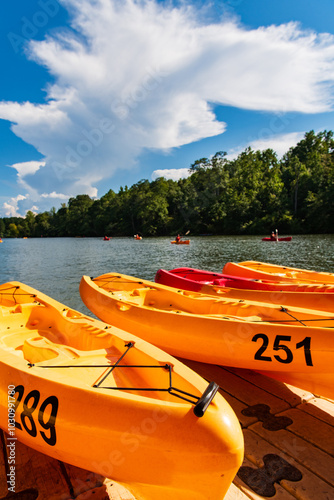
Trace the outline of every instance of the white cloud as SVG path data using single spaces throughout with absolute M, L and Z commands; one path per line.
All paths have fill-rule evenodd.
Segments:
M 252 140 L 243 146 L 237 148 L 229 151 L 226 159 L 231 160 L 237 158 L 237 156 L 249 146 L 255 151 L 258 150 L 262 151 L 268 149 L 273 149 L 277 154 L 278 158 L 281 158 L 290 148 L 295 146 L 305 136 L 305 132 L 294 132 L 291 133 L 274 136 Z
M 31 207 L 29 211 L 33 212 L 35 215 L 37 214 L 39 209 L 38 208 L 38 207 L 34 205 L 32 206 Z M 28 212 L 28 210 L 25 211 Z
M 26 200 L 27 197 L 19 194 L 18 196 L 10 198 L 9 202 L 4 202 L 3 206 L 5 213 L 6 217 L 20 217 L 20 215 L 18 211 L 18 203 L 23 200 Z
M 212 110 L 212 105 L 221 104 L 252 110 L 287 111 L 313 113 L 331 110 L 333 105 L 334 59 L 334 36 L 302 31 L 295 23 L 249 30 L 229 19 L 215 24 L 205 24 L 196 19 L 196 12 L 188 7 L 174 7 L 169 3 L 159 3 L 152 0 L 118 2 L 114 0 L 59 0 L 71 12 L 73 32 L 69 29 L 40 41 L 30 41 L 28 49 L 29 57 L 48 69 L 55 82 L 47 89 L 47 98 L 44 104 L 0 102 L 0 118 L 11 121 L 15 134 L 36 148 L 43 156 L 44 168 L 19 168 L 20 181 L 35 202 L 44 193 L 53 192 L 71 196 L 82 193 L 97 196 L 97 183 L 109 180 L 118 169 L 133 169 L 139 155 L 146 149 L 166 150 L 225 132 L 226 124 L 217 120 Z
M 274 150 L 277 154 L 279 158 L 283 156 L 292 147 L 296 146 L 296 144 L 304 138 L 306 132 L 295 132 L 264 139 L 260 139 L 252 143 L 251 146 L 254 150 L 264 150 L 270 148 Z
M 193 172 L 190 172 L 189 168 L 181 168 L 179 169 L 167 169 L 155 170 L 152 174 L 151 179 L 155 180 L 160 177 L 163 177 L 168 180 L 169 179 L 176 181 L 182 178 L 185 178 L 189 176 Z
M 18 174 L 18 176 L 22 178 L 27 175 L 32 175 L 36 173 L 41 167 L 45 166 L 45 162 L 41 161 L 30 161 L 28 162 L 23 162 L 10 165 L 13 168 L 17 170 Z
M 6 202 L 4 202 L 3 207 L 5 212 L 5 216 L 8 217 L 12 217 L 19 216 L 19 214 L 17 212 L 17 206 L 12 205 Z
M 45 193 L 41 194 L 41 198 L 50 198 L 67 200 L 68 199 L 68 195 L 63 194 L 59 193 L 57 193 L 53 191 L 54 192 L 49 193 Z

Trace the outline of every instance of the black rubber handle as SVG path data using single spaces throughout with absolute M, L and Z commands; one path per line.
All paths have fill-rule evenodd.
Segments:
M 210 382 L 208 386 L 197 403 L 194 407 L 193 409 L 194 413 L 197 417 L 202 417 L 217 392 L 219 388 L 219 385 L 214 382 Z

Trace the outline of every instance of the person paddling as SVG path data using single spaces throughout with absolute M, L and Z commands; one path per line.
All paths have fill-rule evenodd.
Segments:
M 276 241 L 278 241 L 278 231 L 276 228 L 276 232 L 272 231 L 271 236 L 271 240 Z

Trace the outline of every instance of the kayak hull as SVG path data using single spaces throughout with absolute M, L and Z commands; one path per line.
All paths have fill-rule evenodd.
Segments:
M 208 382 L 171 356 L 135 336 L 77 312 L 20 283 L 13 282 L 0 286 L 0 374 L 0 425 L 5 432 L 33 448 L 54 458 L 108 477 L 122 484 L 140 500 L 171 499 L 188 499 L 223 498 L 242 461 L 243 453 L 243 439 L 239 423 L 233 411 L 220 394 L 215 394 L 201 418 L 195 415 L 196 402 L 206 391 Z M 187 402 L 167 390 L 171 375 L 176 391 L 182 390 L 191 396 Z M 194 473 L 199 480 L 194 483 Z
M 277 238 L 266 237 L 262 238 L 262 241 L 269 241 L 273 242 L 280 241 L 291 241 L 292 239 L 292 237 L 290 236 L 286 237 L 279 237 L 276 239 Z
M 183 245 L 188 245 L 190 244 L 190 240 L 182 240 L 178 241 L 174 240 L 170 242 L 172 243 L 170 244 Z
M 255 261 L 246 261 L 238 263 L 230 262 L 226 263 L 223 269 L 223 273 L 232 274 L 239 277 L 272 281 L 296 283 L 301 282 L 334 285 L 334 273 L 320 272 L 309 270 L 266 263 Z
M 155 282 L 179 289 L 197 292 L 223 298 L 245 300 L 313 309 L 317 309 L 334 313 L 334 286 L 329 285 L 305 284 L 296 285 L 288 283 L 267 282 L 255 281 L 250 279 L 236 278 L 221 274 L 207 271 L 190 268 L 177 268 L 170 271 L 159 269 L 156 274 L 155 278 Z
M 332 381 L 334 369 L 333 362 L 334 340 L 331 329 L 323 326 L 333 324 L 327 313 L 321 311 L 291 310 L 286 311 L 278 306 L 272 308 L 272 316 L 265 321 L 268 311 L 267 304 L 249 304 L 239 301 L 228 301 L 186 291 L 176 290 L 166 286 L 114 273 L 108 273 L 92 280 L 87 277 L 83 277 L 80 284 L 80 293 L 85 304 L 96 315 L 105 321 L 133 332 L 176 356 L 197 361 L 265 372 L 274 372 L 285 381 L 317 394 L 334 398 L 334 391 Z M 318 327 L 310 326 L 316 324 L 323 325 Z

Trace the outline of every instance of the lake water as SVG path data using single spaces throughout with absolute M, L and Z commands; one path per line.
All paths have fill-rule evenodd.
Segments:
M 170 245 L 171 238 L 162 237 L 137 240 L 130 238 L 113 238 L 109 241 L 105 241 L 101 238 L 49 238 L 27 239 L 5 239 L 0 245 L 0 284 L 13 280 L 25 283 L 70 307 L 85 313 L 89 313 L 81 301 L 78 289 L 81 277 L 85 274 L 92 277 L 109 272 L 118 272 L 154 281 L 155 272 L 160 268 L 169 269 L 186 266 L 220 272 L 227 261 L 255 260 L 321 271 L 334 272 L 334 235 L 293 236 L 292 242 L 262 242 L 259 236 L 214 236 L 194 237 L 189 236 L 191 245 Z

